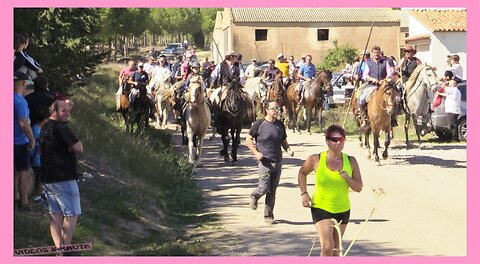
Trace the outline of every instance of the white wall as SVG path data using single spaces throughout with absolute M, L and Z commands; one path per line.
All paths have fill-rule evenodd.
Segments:
M 425 40 L 409 41 L 409 44 L 414 45 L 417 50 L 416 56 L 424 63 L 437 67 L 437 75 L 443 76 L 446 68 L 446 56 L 456 54 L 460 56 L 460 63 L 462 66 L 464 71 L 463 75 L 463 79 L 467 80 L 467 75 L 466 32 L 435 32 L 433 33 L 428 29 L 414 17 L 410 14 L 409 19 L 409 36 L 412 37 L 418 35 L 430 34 L 431 38 L 430 40 Z
M 447 55 L 456 54 L 460 56 L 460 63 L 463 68 L 463 79 L 467 80 L 467 69 L 466 32 L 435 32 L 432 36 L 432 40 L 434 39 L 436 41 L 432 41 L 432 50 L 435 55 L 432 59 L 433 59 L 433 64 L 437 66 L 437 74 L 442 75 L 446 68 L 446 59 Z

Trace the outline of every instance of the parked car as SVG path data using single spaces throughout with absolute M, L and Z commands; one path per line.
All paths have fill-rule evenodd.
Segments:
M 165 48 L 165 49 L 161 51 L 161 54 L 175 54 L 173 55 L 183 54 L 185 53 L 185 49 L 182 45 L 181 43 L 169 43 Z
M 451 139 L 452 133 L 450 128 L 451 124 L 450 120 L 445 112 L 445 98 L 443 98 L 441 103 L 431 115 L 433 128 L 437 136 L 441 139 Z M 458 88 L 461 93 L 461 113 L 457 119 L 458 129 L 458 135 L 460 140 L 465 141 L 467 136 L 467 124 L 466 109 L 467 105 L 466 101 L 467 95 L 466 93 L 467 89 L 467 85 L 466 81 L 458 84 Z
M 348 103 L 354 89 L 354 87 L 353 83 L 349 82 L 348 80 L 352 78 L 351 74 L 336 73 L 332 73 L 332 79 L 333 97 L 332 95 L 333 100 L 333 104 L 341 104 Z

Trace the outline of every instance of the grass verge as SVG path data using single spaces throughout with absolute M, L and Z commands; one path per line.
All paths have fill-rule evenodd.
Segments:
M 120 66 L 111 64 L 101 67 L 86 86 L 74 91 L 73 99 L 75 103 L 70 124 L 73 131 L 84 144 L 85 154 L 79 163 L 82 212 L 72 243 L 93 243 L 93 250 L 82 252 L 86 255 L 102 256 L 107 255 L 137 255 L 186 256 L 210 254 L 212 247 L 202 239 L 202 231 L 215 229 L 219 225 L 217 215 L 203 212 L 204 200 L 192 176 L 192 167 L 188 165 L 185 159 L 176 154 L 168 133 L 152 128 L 142 135 L 125 133 L 120 115 L 114 111 L 114 95 L 117 88 L 116 81 Z M 49 246 L 53 244 L 49 230 L 48 211 L 36 206 L 32 212 L 25 213 L 14 211 L 14 248 Z

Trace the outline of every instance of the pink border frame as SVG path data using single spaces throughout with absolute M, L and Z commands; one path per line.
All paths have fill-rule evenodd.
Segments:
M 1 129 L 0 143 L 2 151 L 2 173 L 7 180 L 2 184 L 1 201 L 1 211 L 5 213 L 2 220 L 1 257 L 6 263 L 58 263 L 67 261 L 71 263 L 82 263 L 87 262 L 101 263 L 114 262 L 118 264 L 135 262 L 150 263 L 218 263 L 241 263 L 247 261 L 254 263 L 261 263 L 265 261 L 285 263 L 312 263 L 320 261 L 324 262 L 361 263 L 402 263 L 406 262 L 425 263 L 476 263 L 480 258 L 479 241 L 479 183 L 478 176 L 473 174 L 480 166 L 476 163 L 478 152 L 478 138 L 470 137 L 468 142 L 467 157 L 467 257 L 461 257 L 356 257 L 320 259 L 313 257 L 187 257 L 93 257 L 71 258 L 67 259 L 50 257 L 13 257 L 13 215 L 11 203 L 13 186 L 12 168 L 13 160 L 11 140 L 13 136 L 13 131 L 11 119 L 13 106 L 11 100 L 7 100 L 12 94 L 6 87 L 12 87 L 12 81 L 7 78 L 8 82 L 0 92 L 3 103 L 2 109 L 9 109 L 0 113 L 2 120 L 7 120 L 7 129 Z M 195 0 L 159 1 L 138 0 L 120 5 L 118 1 L 90 0 L 85 0 L 77 2 L 62 0 L 7 0 L 0 9 L 2 30 L 5 34 L 6 41 L 1 43 L 1 59 L 8 62 L 11 58 L 11 44 L 13 40 L 13 7 L 168 7 L 186 7 L 190 6 L 199 7 L 265 7 L 266 3 L 261 1 L 245 0 L 241 1 L 225 0 L 214 0 L 202 2 Z M 471 1 L 463 0 L 452 1 L 438 0 L 392 0 L 387 2 L 378 0 L 370 0 L 365 3 L 360 1 L 348 0 L 325 3 L 311 3 L 280 0 L 274 3 L 280 7 L 390 7 L 395 6 L 421 8 L 426 7 L 466 7 L 468 11 L 468 25 L 467 44 L 469 73 L 473 77 L 474 65 L 479 59 L 479 53 L 474 43 L 479 43 L 478 21 L 475 23 L 479 10 Z M 476 79 L 470 79 L 470 85 L 469 98 L 479 98 L 480 82 Z M 477 118 L 476 114 L 468 117 L 470 125 L 469 135 L 479 135 Z M 480 106 L 471 103 L 469 113 L 475 113 L 479 110 Z M 11 64 L 1 68 L 8 72 L 12 72 Z

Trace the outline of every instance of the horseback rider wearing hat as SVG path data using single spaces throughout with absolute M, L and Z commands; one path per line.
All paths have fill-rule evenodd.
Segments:
M 215 68 L 211 74 L 210 79 L 210 84 L 216 83 L 218 87 L 226 86 L 230 83 L 235 82 L 239 82 L 243 84 L 245 77 L 245 75 L 239 64 L 237 62 L 238 54 L 234 51 L 228 51 L 223 62 L 219 63 Z
M 408 79 L 418 65 L 422 64 L 422 63 L 418 58 L 413 56 L 417 53 L 416 52 L 415 48 L 411 45 L 406 45 L 404 49 L 405 55 L 400 61 L 397 67 L 397 70 L 399 70 L 401 74 L 402 78 L 402 83 L 406 83 Z

